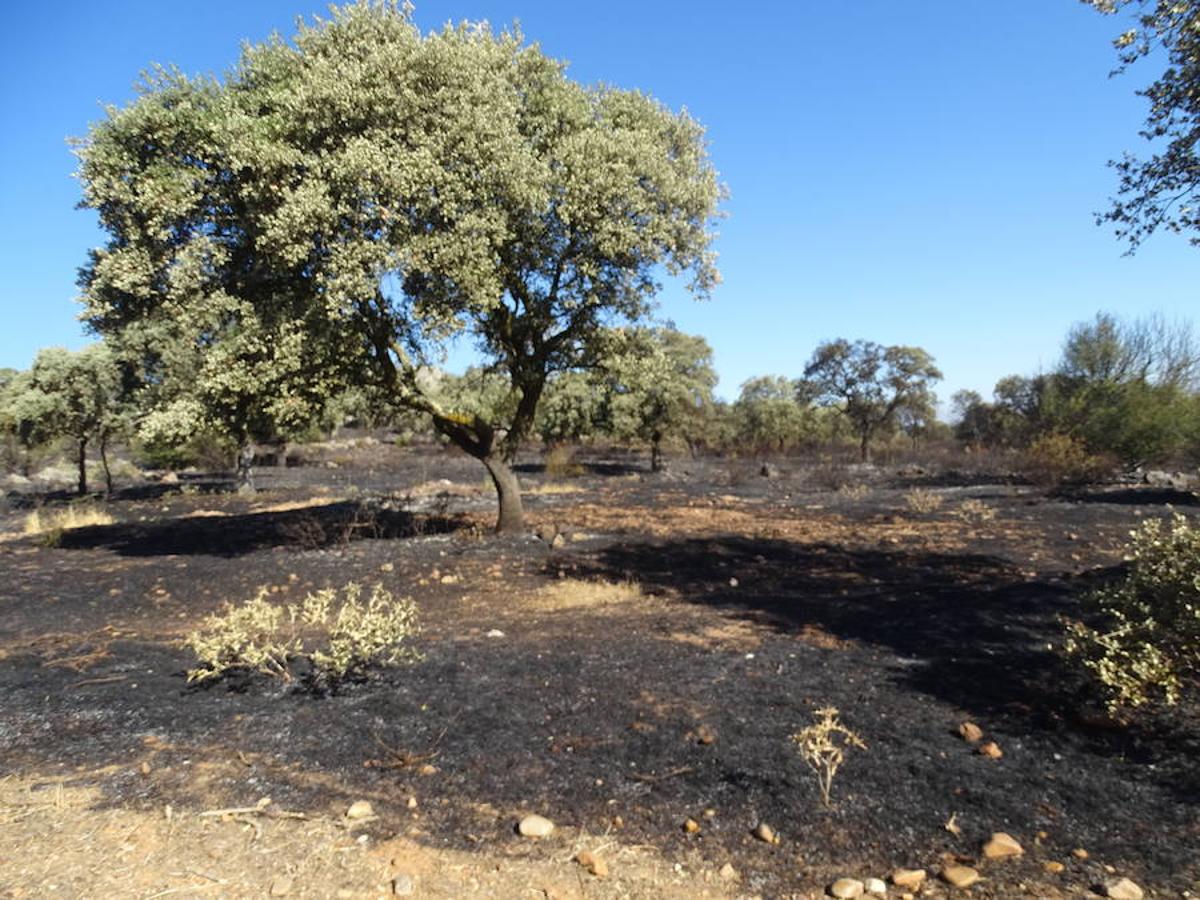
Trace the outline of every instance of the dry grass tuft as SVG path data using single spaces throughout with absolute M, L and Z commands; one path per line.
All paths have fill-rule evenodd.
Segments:
M 582 486 L 563 483 L 551 482 L 534 486 L 525 490 L 524 493 L 534 496 L 539 495 L 556 495 L 580 493 L 585 489 Z
M 542 588 L 535 593 L 532 599 L 532 605 L 537 608 L 550 609 L 573 609 L 603 607 L 646 600 L 646 596 L 639 584 L 634 581 L 616 582 L 592 581 L 570 578 L 564 578 Z
M 866 484 L 860 482 L 843 484 L 836 488 L 838 495 L 846 499 L 856 501 L 864 499 L 871 493 L 871 488 Z
M 334 495 L 317 498 L 310 498 L 295 500 L 256 504 L 251 507 L 249 511 L 254 514 L 261 513 L 277 513 L 304 510 L 315 510 L 345 502 L 349 499 L 343 496 Z
M 957 517 L 964 522 L 978 524 L 993 520 L 995 516 L 995 509 L 990 506 L 983 501 L 975 498 L 970 498 L 963 501 L 956 512 Z
M 551 479 L 557 479 L 579 477 L 586 473 L 584 467 L 575 461 L 575 452 L 573 448 L 565 446 L 557 446 L 546 452 L 544 457 L 545 475 Z
M 926 514 L 938 511 L 944 505 L 944 496 L 931 490 L 918 488 L 908 492 L 905 496 L 905 501 L 910 511 L 920 514 Z
M 79 528 L 114 524 L 115 520 L 107 511 L 91 503 L 79 503 L 56 509 L 36 508 L 27 515 L 23 527 L 23 533 L 27 536 L 43 536 L 49 543 L 53 543 L 66 531 Z

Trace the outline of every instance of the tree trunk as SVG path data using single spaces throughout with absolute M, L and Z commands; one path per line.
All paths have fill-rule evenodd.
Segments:
M 656 473 L 661 472 L 663 468 L 661 446 L 661 434 L 656 434 L 652 436 L 651 449 L 651 471 Z
M 78 465 L 78 494 L 82 496 L 87 494 L 88 490 L 86 467 L 86 456 L 87 438 L 80 438 L 78 441 L 78 455 L 77 459 Z
M 870 444 L 871 432 L 865 431 L 861 434 L 860 449 L 860 461 L 863 463 L 870 463 Z
M 255 489 L 253 469 L 254 457 L 254 444 L 248 439 L 244 439 L 239 446 L 237 453 L 237 489 L 239 493 L 254 493 Z
M 103 433 L 101 437 L 99 451 L 106 484 L 106 491 L 107 495 L 111 496 L 114 489 L 112 475 L 107 456 L 108 433 Z
M 481 459 L 493 481 L 497 492 L 499 511 L 496 529 L 497 533 L 516 533 L 524 530 L 523 508 L 519 481 L 509 464 L 505 462 L 500 454 L 492 454 Z

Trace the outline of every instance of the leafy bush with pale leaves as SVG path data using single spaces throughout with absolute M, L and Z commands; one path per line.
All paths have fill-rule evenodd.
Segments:
M 418 632 L 416 605 L 408 598 L 397 599 L 378 583 L 364 600 L 361 585 L 351 582 L 340 591 L 330 588 L 310 593 L 298 604 L 279 604 L 269 601 L 269 592 L 265 587 L 250 601 L 209 617 L 202 628 L 187 636 L 185 643 L 197 656 L 200 666 L 188 671 L 188 681 L 210 680 L 234 670 L 255 672 L 291 681 L 293 664 L 307 659 L 318 679 L 331 684 L 373 665 L 394 666 L 418 660 L 419 654 L 404 643 Z
M 1158 696 L 1170 706 L 1178 702 L 1184 683 L 1200 674 L 1200 527 L 1176 512 L 1166 527 L 1158 518 L 1145 521 L 1133 534 L 1128 548 L 1129 572 L 1121 581 L 1092 593 L 1085 599 L 1107 618 L 1106 626 L 1097 630 L 1078 622 L 1068 622 L 1067 653 L 1078 660 L 1103 686 L 1110 710 L 1141 706 Z

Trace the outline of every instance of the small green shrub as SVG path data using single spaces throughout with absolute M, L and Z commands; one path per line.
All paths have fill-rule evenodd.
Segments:
M 307 659 L 318 681 L 333 684 L 372 665 L 396 666 L 419 659 L 419 654 L 404 643 L 418 632 L 416 605 L 408 598 L 397 599 L 378 583 L 364 602 L 360 585 L 351 582 L 341 591 L 331 588 L 309 594 L 298 604 L 275 604 L 268 599 L 269 591 L 264 587 L 252 600 L 209 617 L 202 628 L 187 636 L 185 643 L 196 655 L 200 665 L 187 673 L 189 682 L 219 678 L 232 670 L 251 671 L 291 681 L 294 663 Z
M 1169 705 L 1177 704 L 1184 682 L 1200 673 L 1200 528 L 1176 512 L 1165 530 L 1161 520 L 1149 519 L 1133 532 L 1128 548 L 1129 572 L 1123 579 L 1084 598 L 1110 621 L 1104 629 L 1093 629 L 1079 622 L 1067 622 L 1068 634 L 1064 649 L 1097 679 L 1106 694 L 1110 711 L 1139 707 L 1158 696 Z

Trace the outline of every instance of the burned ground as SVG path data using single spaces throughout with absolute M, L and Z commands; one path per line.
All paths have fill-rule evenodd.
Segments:
M 418 895 L 809 896 L 839 875 L 882 875 L 897 867 L 936 869 L 951 857 L 974 860 L 992 831 L 1010 832 L 1027 850 L 1021 860 L 982 864 L 976 896 L 1074 896 L 1120 873 L 1165 897 L 1199 888 L 1200 724 L 1194 705 L 1120 724 L 1105 717 L 1058 653 L 1061 616 L 1078 616 L 1080 592 L 1117 570 L 1122 540 L 1141 517 L 1166 514 L 1162 496 L 1130 489 L 1056 498 L 1028 487 L 966 479 L 876 478 L 859 490 L 829 490 L 800 467 L 766 479 L 747 463 L 678 463 L 673 473 L 653 477 L 626 459 L 598 460 L 579 477 L 556 482 L 532 462 L 523 471 L 532 526 L 563 541 L 488 536 L 492 497 L 469 459 L 389 450 L 383 465 L 375 454 L 325 467 L 265 471 L 259 496 L 240 498 L 203 479 L 111 501 L 114 524 L 66 532 L 54 546 L 19 532 L 22 509 L 3 517 L 0 550 L 0 735 L 5 775 L 0 837 L 0 886 L 14 896 L 38 896 L 52 880 L 62 890 L 103 895 L 110 876 L 134 895 L 256 896 L 287 877 L 290 895 L 377 895 L 398 870 L 414 876 Z M 282 599 L 353 580 L 384 585 L 419 602 L 423 661 L 318 695 L 257 678 L 188 686 L 182 637 L 212 612 L 265 586 Z M 848 755 L 827 810 L 788 737 L 831 704 L 868 745 Z M 514 835 L 513 824 L 528 811 L 551 817 L 560 829 L 536 844 Z M 252 807 L 262 798 L 305 819 L 198 815 L 215 809 Z M 956 730 L 970 719 L 1003 749 L 999 760 L 977 754 Z M 589 847 L 613 860 L 609 879 L 592 879 L 570 857 Z M 379 817 L 351 833 L 341 815 L 354 800 L 369 799 Z M 905 501 L 915 483 L 943 498 L 939 508 L 917 514 Z M 620 597 L 591 599 L 582 582 L 634 583 Z M 777 845 L 750 836 L 760 822 L 779 833 Z M 34 841 L 60 861 L 48 869 L 33 858 Z

